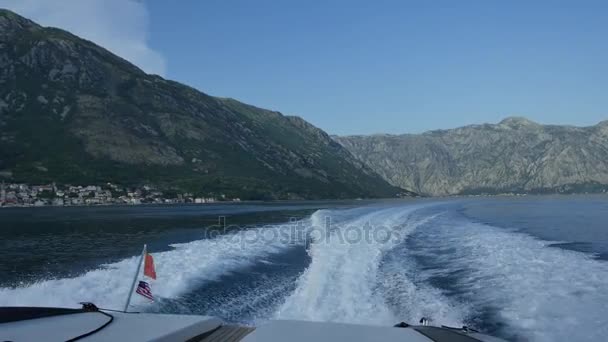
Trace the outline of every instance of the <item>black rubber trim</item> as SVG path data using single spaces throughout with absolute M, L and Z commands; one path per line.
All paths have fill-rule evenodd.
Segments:
M 65 342 L 73 342 L 84 338 L 94 334 L 105 328 L 107 326 L 113 321 L 114 317 L 110 314 L 100 311 L 98 311 L 94 313 L 97 313 L 102 314 L 110 318 L 109 319 L 106 323 L 105 323 L 97 328 L 84 334 L 78 336 L 74 338 L 68 340 Z
M 6 323 L 26 320 L 42 318 L 63 315 L 83 313 L 88 311 L 81 309 L 59 308 L 31 307 L 0 307 L 0 323 Z
M 33 307 L 0 307 L 0 323 L 7 323 L 27 320 L 74 314 L 89 313 L 97 313 L 105 316 L 109 318 L 104 324 L 93 330 L 68 340 L 68 342 L 76 341 L 94 334 L 106 327 L 113 321 L 114 317 L 110 314 L 100 311 L 93 305 L 94 309 L 81 309 L 59 308 Z

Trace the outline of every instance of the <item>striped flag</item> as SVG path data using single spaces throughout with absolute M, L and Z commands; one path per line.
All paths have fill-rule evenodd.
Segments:
M 137 293 L 148 299 L 153 301 L 155 299 L 154 298 L 151 292 L 151 289 L 148 283 L 144 281 L 139 281 L 138 288 L 137 286 L 136 293 Z

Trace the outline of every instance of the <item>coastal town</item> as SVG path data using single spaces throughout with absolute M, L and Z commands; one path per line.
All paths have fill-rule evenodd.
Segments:
M 152 204 L 168 204 L 191 203 L 197 204 L 210 203 L 221 201 L 228 201 L 239 202 L 239 198 L 227 198 L 224 194 L 217 197 L 208 197 L 196 196 L 190 193 L 164 192 L 152 186 L 143 186 L 135 188 L 127 188 L 111 183 L 107 183 L 102 186 L 96 185 L 90 185 L 84 186 L 48 184 L 42 185 L 32 185 L 20 183 L 0 183 L 0 207 L 80 206 L 97 205 L 129 205 Z

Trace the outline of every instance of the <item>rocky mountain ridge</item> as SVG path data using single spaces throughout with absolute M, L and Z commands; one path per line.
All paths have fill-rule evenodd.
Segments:
M 189 191 L 204 196 L 225 195 L 247 199 L 392 197 L 403 191 L 387 183 L 324 132 L 300 118 L 285 116 L 278 112 L 262 109 L 230 99 L 213 97 L 185 85 L 146 73 L 125 60 L 94 44 L 60 29 L 43 27 L 10 11 L 0 9 L 0 177 L 7 180 L 34 183 L 58 182 L 76 184 L 98 184 L 108 182 L 123 184 L 150 184 Z
M 608 190 L 608 121 L 603 121 L 594 126 L 586 127 L 543 125 L 521 117 L 509 117 L 496 124 L 471 125 L 454 129 L 430 131 L 422 134 L 356 136 L 333 137 L 360 160 L 373 169 L 393 185 L 411 189 L 422 194 L 435 195 L 519 193 L 549 193 L 602 192 Z

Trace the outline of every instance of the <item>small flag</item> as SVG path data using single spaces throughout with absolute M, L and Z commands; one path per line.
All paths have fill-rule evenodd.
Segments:
M 148 283 L 143 281 L 139 281 L 138 288 L 137 286 L 136 293 L 137 293 L 153 301 L 154 299 L 153 295 L 152 295 L 150 287 Z
M 145 257 L 144 268 L 144 275 L 149 277 L 153 279 L 156 279 L 156 275 L 155 271 L 154 262 L 152 255 L 146 253 Z

